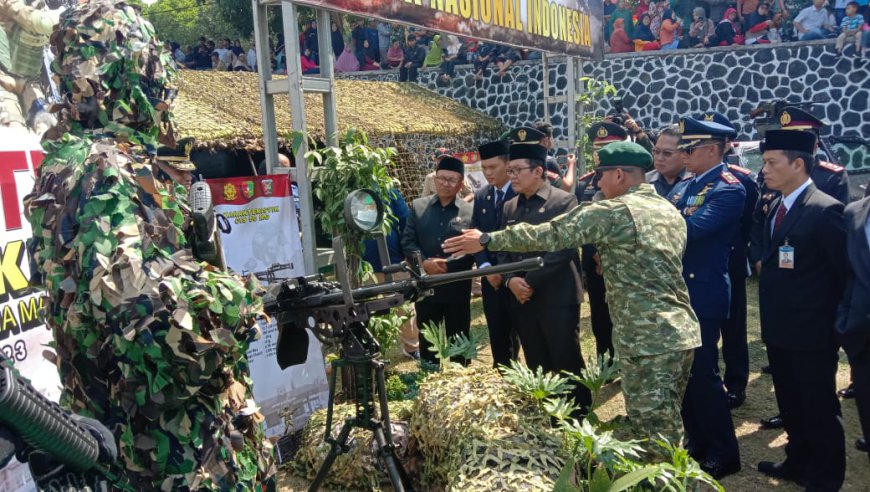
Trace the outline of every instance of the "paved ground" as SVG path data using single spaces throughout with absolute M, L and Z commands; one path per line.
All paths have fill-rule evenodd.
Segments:
M 756 471 L 756 462 L 764 460 L 779 461 L 784 457 L 785 433 L 776 431 L 760 430 L 757 419 L 777 413 L 770 375 L 761 374 L 760 368 L 767 363 L 764 347 L 760 339 L 757 303 L 757 284 L 750 282 L 748 295 L 750 300 L 749 315 L 750 378 L 747 401 L 744 405 L 733 412 L 742 454 L 741 458 L 743 469 L 740 473 L 726 478 L 721 482 L 727 490 L 737 492 L 763 490 L 775 490 L 785 492 L 798 491 L 802 489 L 792 484 L 769 479 Z M 843 419 L 846 432 L 847 460 L 846 481 L 842 491 L 870 491 L 870 462 L 865 455 L 854 449 L 854 442 L 861 434 L 854 400 L 843 401 Z M 599 414 L 606 419 L 624 412 L 624 404 L 618 383 L 605 387 Z M 591 333 L 588 304 L 583 304 L 581 317 L 582 335 L 581 341 L 583 353 L 588 360 L 594 353 L 594 340 Z M 287 472 L 282 471 L 278 490 L 287 492 L 307 490 L 307 481 Z M 484 336 L 486 327 L 479 298 L 472 302 L 472 329 L 481 331 Z M 396 369 L 403 372 L 414 370 L 414 365 L 396 349 L 389 355 Z M 838 387 L 842 388 L 848 384 L 849 376 L 845 355 L 841 353 L 841 361 L 838 376 Z M 491 364 L 491 355 L 487 345 L 476 364 Z

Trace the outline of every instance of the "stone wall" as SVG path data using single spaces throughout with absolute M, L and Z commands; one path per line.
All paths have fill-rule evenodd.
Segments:
M 644 127 L 655 128 L 675 121 L 679 116 L 713 110 L 722 112 L 741 127 L 741 139 L 752 139 L 756 134 L 747 113 L 761 103 L 780 97 L 796 101 L 815 100 L 821 102 L 814 111 L 832 121 L 831 134 L 869 137 L 870 133 L 870 110 L 867 105 L 870 82 L 870 62 L 836 55 L 832 41 L 818 41 L 806 43 L 788 43 L 776 46 L 756 46 L 609 55 L 601 62 L 583 62 L 582 75 L 614 83 L 624 100 L 625 107 Z M 457 67 L 456 76 L 448 87 L 440 87 L 435 83 L 439 71 L 432 69 L 422 70 L 419 79 L 421 85 L 491 115 L 511 127 L 541 119 L 544 114 L 542 88 L 542 66 L 538 60 L 518 63 L 503 79 L 498 79 L 491 68 L 482 84 L 474 84 L 470 66 Z M 552 95 L 564 95 L 566 84 L 564 59 L 551 59 L 548 76 Z M 551 119 L 558 139 L 566 132 L 566 104 L 550 104 Z M 338 75 L 342 77 L 377 80 L 397 80 L 398 71 L 377 71 Z M 602 101 L 599 114 L 604 115 L 611 109 L 609 101 Z

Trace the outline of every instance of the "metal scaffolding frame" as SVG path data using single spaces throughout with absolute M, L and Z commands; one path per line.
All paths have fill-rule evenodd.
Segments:
M 565 138 L 553 141 L 554 147 L 569 148 L 569 152 L 577 149 L 578 144 L 582 142 L 579 131 L 579 115 L 583 115 L 578 100 L 578 89 L 582 91 L 582 86 L 579 82 L 579 72 L 583 63 L 575 57 L 569 56 L 565 57 L 567 82 L 564 96 L 550 96 L 549 72 L 549 56 L 546 52 L 542 56 L 542 84 L 544 100 L 544 121 L 551 123 L 550 104 L 565 103 L 567 107 L 566 122 L 567 131 Z M 580 173 L 585 172 L 585 162 L 582 152 L 578 152 L 579 168 Z
M 275 95 L 288 94 L 293 130 L 307 133 L 304 92 L 319 93 L 322 97 L 327 145 L 337 145 L 337 120 L 331 37 L 331 21 L 328 11 L 316 8 L 319 52 L 326 54 L 320 58 L 320 74 L 315 76 L 303 75 L 300 64 L 299 33 L 295 3 L 284 0 L 252 0 L 254 35 L 256 46 L 263 134 L 267 173 L 287 171 L 278 166 L 278 139 L 276 121 Z M 296 165 L 295 171 L 290 173 L 297 186 L 299 196 L 304 268 L 307 275 L 315 273 L 317 268 L 313 203 L 312 196 L 312 173 L 304 156 L 308 149 L 308 141 L 304 139 L 297 155 L 294 156 Z M 287 78 L 274 79 L 271 68 L 268 20 L 268 10 L 270 6 L 281 7 L 287 72 Z

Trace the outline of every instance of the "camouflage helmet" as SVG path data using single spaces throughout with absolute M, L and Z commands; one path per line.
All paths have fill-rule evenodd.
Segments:
M 132 6 L 120 0 L 93 0 L 79 3 L 65 12 L 51 37 L 51 46 L 55 59 L 52 64 L 53 78 L 61 93 L 61 102 L 53 109 L 60 112 L 59 125 L 45 138 L 60 138 L 64 132 L 80 133 L 98 131 L 145 146 L 148 151 L 154 153 L 157 142 L 174 146 L 174 132 L 170 107 L 177 91 L 173 83 L 177 77 L 170 55 L 156 38 L 153 26 Z

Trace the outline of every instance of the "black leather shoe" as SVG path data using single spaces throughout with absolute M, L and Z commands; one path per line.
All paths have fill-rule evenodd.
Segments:
M 741 467 L 739 460 L 728 463 L 723 463 L 716 460 L 708 460 L 700 464 L 701 469 L 703 470 L 715 479 L 718 480 L 732 474 L 738 473 L 740 471 Z
M 870 446 L 867 441 L 866 438 L 862 437 L 862 438 L 857 439 L 855 443 L 855 448 L 860 451 L 868 453 L 870 453 Z
M 852 384 L 851 383 L 848 387 L 837 391 L 837 393 L 840 398 L 847 399 L 853 399 L 855 396 L 854 392 L 854 388 Z
M 730 408 L 734 409 L 740 407 L 745 402 L 746 396 L 745 391 L 737 391 L 733 392 L 728 392 L 727 397 L 729 404 Z
M 760 419 L 760 424 L 762 429 L 779 429 L 784 427 L 784 423 L 782 418 L 779 414 L 772 417 Z
M 778 479 L 791 481 L 803 486 L 803 481 L 800 476 L 784 467 L 782 463 L 777 463 L 766 461 L 758 462 L 757 470 L 761 473 L 770 477 Z
M 766 365 L 761 368 L 761 372 L 765 374 L 771 374 L 771 370 L 770 365 Z

